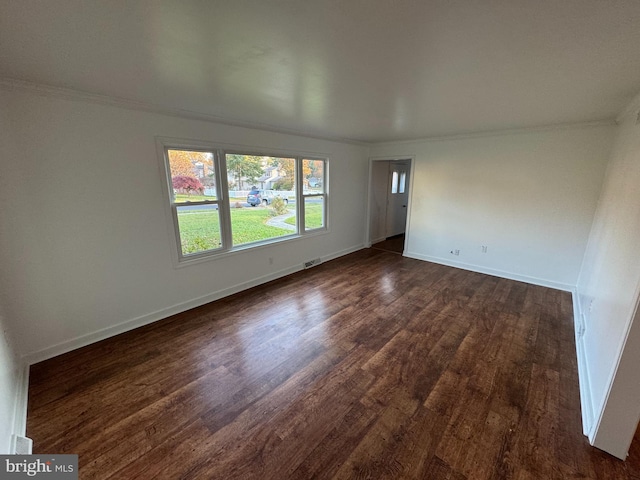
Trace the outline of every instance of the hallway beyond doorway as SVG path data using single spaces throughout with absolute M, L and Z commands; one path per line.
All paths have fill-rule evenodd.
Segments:
M 404 249 L 405 234 L 401 234 L 386 238 L 384 241 L 382 241 L 372 245 L 371 248 L 387 251 L 394 253 L 402 254 Z

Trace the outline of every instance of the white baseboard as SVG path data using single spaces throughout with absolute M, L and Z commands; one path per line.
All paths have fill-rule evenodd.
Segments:
M 283 269 L 222 290 L 218 291 L 150 313 L 65 341 L 44 349 L 26 354 L 22 359 L 29 365 L 34 364 L 111 337 L 188 310 L 234 294 L 297 272 L 303 270 L 302 262 L 301 264 Z M 359 250 L 365 247 L 361 244 L 321 257 L 322 261 L 328 261 Z
M 498 277 L 551 288 L 564 291 L 572 292 L 575 287 L 574 285 L 566 284 L 549 280 L 509 272 L 461 262 L 454 261 L 443 258 L 425 255 L 409 251 L 403 254 L 407 257 L 417 259 L 470 271 L 481 273 Z
M 119 323 L 57 344 L 47 348 L 25 355 L 24 359 L 31 365 L 111 337 L 134 329 L 202 305 L 206 304 L 256 286 L 296 272 L 302 270 L 302 265 L 281 270 L 259 278 L 199 297 Z
M 10 448 L 9 453 L 13 454 L 17 453 L 17 436 L 26 437 L 26 428 L 28 401 L 29 373 L 29 364 L 23 361 L 19 369 L 18 377 L 16 381 L 16 390 L 14 402 L 14 406 L 13 421 Z
M 583 434 L 589 438 L 591 443 L 593 440 L 593 429 L 595 422 L 593 404 L 588 370 L 583 338 L 578 339 L 576 336 L 576 349 L 578 369 L 581 408 L 583 427 Z
M 361 250 L 365 248 L 364 244 L 360 244 L 328 255 L 321 257 L 323 262 L 329 261 L 338 258 L 355 252 Z
M 574 318 L 575 339 L 577 360 L 580 395 L 581 409 L 583 429 L 583 434 L 589 438 L 590 442 L 592 441 L 593 428 L 595 424 L 593 402 L 591 391 L 589 373 L 584 343 L 584 335 L 579 335 L 579 328 L 582 323 L 582 311 L 580 305 L 578 290 L 574 289 L 572 293 Z

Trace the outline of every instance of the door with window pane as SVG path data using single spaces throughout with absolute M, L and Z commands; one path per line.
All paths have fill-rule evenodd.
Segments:
M 389 186 L 387 200 L 387 219 L 386 217 L 387 231 L 386 236 L 389 237 L 405 233 L 407 217 L 408 189 L 409 164 L 405 161 L 400 162 L 390 162 L 389 167 Z

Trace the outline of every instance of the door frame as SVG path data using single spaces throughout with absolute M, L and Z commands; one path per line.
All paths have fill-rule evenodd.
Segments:
M 409 162 L 408 170 L 409 172 L 409 181 L 407 186 L 408 190 L 407 213 L 407 219 L 405 227 L 405 239 L 404 250 L 406 251 L 408 237 L 410 232 L 412 205 L 412 197 L 414 177 L 415 155 L 391 155 L 387 156 L 379 156 L 369 157 L 369 169 L 367 191 L 368 189 L 365 222 L 365 248 L 371 247 L 371 222 L 373 213 L 371 208 L 373 199 L 373 168 L 374 162 L 385 161 L 389 162 L 405 160 Z

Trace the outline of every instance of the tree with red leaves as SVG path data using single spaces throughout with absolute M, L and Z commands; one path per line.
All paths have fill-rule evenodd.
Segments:
M 172 178 L 173 187 L 177 192 L 181 193 L 185 193 L 189 195 L 194 192 L 203 193 L 204 188 L 202 184 L 199 179 L 193 177 L 180 175 L 182 176 L 176 176 Z

